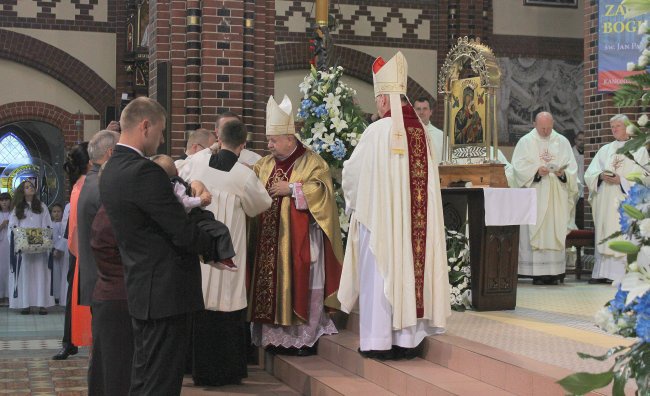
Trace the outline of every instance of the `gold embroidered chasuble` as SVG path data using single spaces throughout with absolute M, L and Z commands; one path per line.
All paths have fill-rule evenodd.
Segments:
M 268 323 L 285 326 L 302 324 L 309 320 L 305 310 L 309 298 L 304 289 L 296 288 L 296 278 L 305 277 L 309 280 L 309 262 L 291 243 L 301 236 L 292 235 L 292 231 L 307 234 L 308 243 L 308 228 L 295 224 L 306 212 L 296 210 L 294 199 L 289 197 L 277 198 L 276 196 L 270 209 L 256 219 L 257 227 L 254 251 L 253 269 L 249 299 L 249 319 L 254 322 Z M 326 162 L 311 150 L 302 148 L 303 152 L 287 170 L 278 169 L 275 157 L 270 155 L 263 158 L 252 168 L 268 189 L 277 181 L 300 182 L 308 205 L 308 216 L 310 221 L 315 221 L 322 230 L 325 255 L 325 296 L 324 305 L 339 310 L 340 304 L 336 295 L 338 290 L 343 256 L 342 244 L 338 213 L 330 170 Z M 294 268 L 294 262 L 300 262 L 303 268 Z

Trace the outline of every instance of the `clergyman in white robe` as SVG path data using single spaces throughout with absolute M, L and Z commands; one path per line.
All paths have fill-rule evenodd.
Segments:
M 633 183 L 627 180 L 626 176 L 632 173 L 644 173 L 643 169 L 636 163 L 622 154 L 618 154 L 615 152 L 625 144 L 624 140 L 616 140 L 601 147 L 593 159 L 585 173 L 585 181 L 589 189 L 589 201 L 592 207 L 595 229 L 595 240 L 597 244 L 595 251 L 595 262 L 592 274 L 592 280 L 607 280 L 618 281 L 624 276 L 627 262 L 627 255 L 622 253 L 611 250 L 608 246 L 609 241 L 602 243 L 598 243 L 620 230 L 619 220 L 620 216 L 618 211 L 620 204 L 625 198 Z M 634 158 L 639 164 L 646 165 L 649 160 L 646 148 L 642 147 L 633 154 Z M 611 172 L 619 176 L 620 182 L 616 184 L 606 181 L 603 172 L 607 175 Z M 623 134 L 626 129 L 623 125 Z
M 543 138 L 535 128 L 520 139 L 515 148 L 512 159 L 514 187 L 535 188 L 537 193 L 537 225 L 522 225 L 520 230 L 518 274 L 533 277 L 537 285 L 538 277 L 546 277 L 544 282 L 556 284 L 558 277 L 562 278 L 566 270 L 565 249 L 566 234 L 575 227 L 574 222 L 575 203 L 578 195 L 577 178 L 577 165 L 570 145 L 567 139 L 552 129 L 552 118 L 550 118 L 550 134 Z M 551 171 L 543 176 L 538 173 L 541 168 Z M 564 177 L 557 177 L 556 171 L 563 171 Z M 549 113 L 539 113 L 547 116 L 544 122 L 548 122 Z
M 358 297 L 360 320 L 360 351 L 389 351 L 393 345 L 405 348 L 415 348 L 428 335 L 444 332 L 447 318 L 450 314 L 450 301 L 445 241 L 437 161 L 434 161 L 432 142 L 425 138 L 428 179 L 425 187 L 428 195 L 427 206 L 424 283 L 424 313 L 421 319 L 416 314 L 415 276 L 411 232 L 411 195 L 408 154 L 393 155 L 390 148 L 391 116 L 374 122 L 367 128 L 349 160 L 344 163 L 342 185 L 347 208 L 352 213 L 338 297 L 344 312 L 352 312 Z

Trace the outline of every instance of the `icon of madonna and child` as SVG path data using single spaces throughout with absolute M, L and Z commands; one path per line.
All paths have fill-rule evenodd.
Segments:
M 453 144 L 456 145 L 472 144 L 479 145 L 484 143 L 484 135 L 483 120 L 485 112 L 484 97 L 485 91 L 478 87 L 479 85 L 475 78 L 456 80 L 452 85 L 452 93 L 454 101 L 453 106 L 455 110 L 459 105 L 458 97 L 462 94 L 462 106 L 457 111 L 454 118 L 454 137 Z

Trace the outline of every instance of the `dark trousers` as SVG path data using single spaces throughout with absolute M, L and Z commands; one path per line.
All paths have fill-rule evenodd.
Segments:
M 89 396 L 128 396 L 131 382 L 131 376 L 134 346 L 132 324 L 126 300 L 100 301 L 93 300 L 91 305 L 92 313 L 92 334 L 93 340 L 91 356 L 88 373 L 88 384 Z
M 149 395 L 163 396 L 168 395 L 172 396 L 180 395 L 190 332 L 190 314 L 181 314 L 165 318 L 144 320 L 132 318 L 134 342 L 134 352 L 130 396 Z
M 245 322 L 246 314 L 246 308 L 232 312 L 218 312 L 205 310 L 194 313 L 193 320 L 193 370 L 192 374 L 195 385 L 219 386 L 231 384 L 239 384 L 243 378 L 247 378 L 247 359 L 248 347 L 246 335 L 250 332 Z
M 62 341 L 62 346 L 65 348 L 74 346 L 71 339 L 71 311 L 72 301 L 73 283 L 76 265 L 76 258 L 71 252 L 69 255 L 69 269 L 67 275 L 67 284 L 68 282 L 67 292 L 64 323 L 64 333 Z

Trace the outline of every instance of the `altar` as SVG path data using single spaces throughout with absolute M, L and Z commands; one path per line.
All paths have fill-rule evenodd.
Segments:
M 518 260 L 519 226 L 523 224 L 535 224 L 537 203 L 535 190 L 528 188 L 442 188 L 443 211 L 446 227 L 463 233 L 466 223 L 469 235 L 472 301 L 473 308 L 478 311 L 511 310 L 515 308 L 516 302 Z

